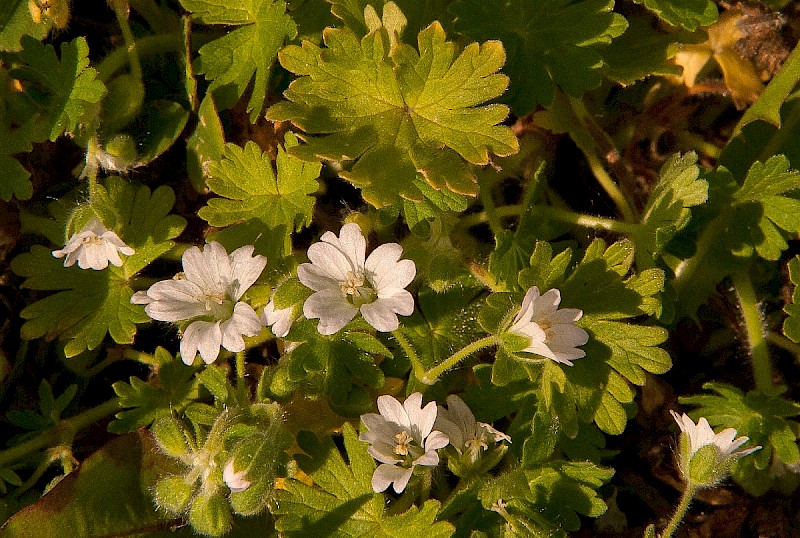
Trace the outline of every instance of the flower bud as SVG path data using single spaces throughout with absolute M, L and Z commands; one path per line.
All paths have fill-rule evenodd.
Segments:
M 213 493 L 205 493 L 198 496 L 192 504 L 189 514 L 189 521 L 195 531 L 210 536 L 220 536 L 228 532 L 232 524 L 232 516 L 230 508 L 226 499 L 220 491 Z
M 155 491 L 155 499 L 158 506 L 172 513 L 180 513 L 186 508 L 192 496 L 193 490 L 192 486 L 185 481 L 183 477 L 172 475 L 161 480 L 156 484 Z
M 157 442 L 161 448 L 167 455 L 180 459 L 185 459 L 189 452 L 189 448 L 187 444 L 185 434 L 182 425 L 175 419 L 171 417 L 164 417 L 156 422 L 153 426 L 151 430 Z

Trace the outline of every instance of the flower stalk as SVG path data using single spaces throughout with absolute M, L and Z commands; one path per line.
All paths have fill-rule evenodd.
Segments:
M 773 374 L 771 360 L 766 340 L 764 334 L 762 317 L 758 307 L 757 296 L 749 275 L 742 271 L 733 274 L 733 281 L 741 309 L 751 356 L 756 390 L 765 394 L 774 394 L 775 386 L 772 381 Z

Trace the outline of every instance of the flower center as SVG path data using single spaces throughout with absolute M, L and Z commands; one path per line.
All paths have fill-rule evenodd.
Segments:
M 82 240 L 82 244 L 86 245 L 87 244 L 93 244 L 95 245 L 105 243 L 106 241 L 99 236 L 93 234 L 91 235 L 83 238 Z
M 364 304 L 374 301 L 376 295 L 371 286 L 365 284 L 365 279 L 364 274 L 360 271 L 356 272 L 348 271 L 347 276 L 347 280 L 340 282 L 340 289 L 342 293 L 354 306 L 359 307 Z
M 233 313 L 234 302 L 227 299 L 225 293 L 208 291 L 200 298 L 204 303 L 205 309 L 211 317 L 217 320 L 229 319 Z
M 483 432 L 479 434 L 477 434 L 472 438 L 467 440 L 465 443 L 467 450 L 473 454 L 478 454 L 480 450 L 484 450 L 488 449 L 488 444 L 486 440 L 486 436 Z
M 400 456 L 408 456 L 410 449 L 410 445 L 413 441 L 413 437 L 408 434 L 404 429 L 402 432 L 396 434 L 395 437 L 396 443 L 394 449 L 394 453 Z

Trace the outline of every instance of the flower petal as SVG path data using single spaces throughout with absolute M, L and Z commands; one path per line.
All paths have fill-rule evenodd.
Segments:
M 303 313 L 308 319 L 319 318 L 320 322 L 318 326 L 318 331 L 324 335 L 330 335 L 337 332 L 356 316 L 358 312 L 357 308 L 348 302 L 338 289 L 324 289 L 313 294 L 304 302 L 303 309 Z
M 403 249 L 398 243 L 388 243 L 379 246 L 370 254 L 365 263 L 366 274 L 370 280 L 375 290 L 381 295 L 381 291 L 387 288 L 403 289 L 413 281 L 416 274 L 416 268 L 413 260 L 404 260 L 398 261 Z
M 192 364 L 198 351 L 205 363 L 209 364 L 215 361 L 219 354 L 222 338 L 222 334 L 219 322 L 193 321 L 185 330 L 182 336 L 181 345 L 181 355 L 184 362 L 188 365 Z
M 238 300 L 252 285 L 260 276 L 267 264 L 267 257 L 259 255 L 253 256 L 254 245 L 247 245 L 234 250 L 230 255 L 230 260 L 231 272 L 233 279 L 231 283 L 232 288 L 229 293 L 234 300 Z
M 404 490 L 413 472 L 413 468 L 407 469 L 393 465 L 385 464 L 380 464 L 373 473 L 371 484 L 374 492 L 378 493 L 386 490 L 390 484 L 394 483 L 394 491 L 399 494 Z

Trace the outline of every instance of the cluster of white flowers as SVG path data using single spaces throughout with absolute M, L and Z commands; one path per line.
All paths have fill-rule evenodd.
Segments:
M 124 264 L 119 254 L 130 256 L 134 254 L 134 249 L 130 248 L 116 233 L 108 229 L 98 218 L 94 217 L 78 232 L 72 235 L 63 249 L 53 251 L 52 255 L 57 258 L 67 257 L 64 262 L 65 267 L 73 266 L 76 262 L 81 269 L 105 270 L 109 264 L 119 267 Z
M 409 396 L 403 404 L 390 395 L 378 397 L 377 404 L 380 414 L 371 413 L 360 416 L 367 429 L 358 439 L 370 443 L 368 453 L 381 463 L 373 473 L 372 485 L 374 492 L 382 492 L 392 485 L 395 492 L 400 493 L 405 489 L 416 466 L 435 466 L 439 464 L 438 450 L 452 443 L 460 455 L 464 450 L 476 455 L 488 448 L 488 441 L 510 441 L 510 437 L 496 430 L 487 424 L 476 422 L 473 414 L 458 396 L 452 395 L 447 398 L 449 410 L 438 406 L 433 401 L 422 407 L 423 394 L 416 392 Z
M 523 351 L 536 354 L 566 365 L 573 365 L 572 360 L 585 357 L 586 353 L 577 347 L 586 344 L 589 338 L 588 333 L 574 324 L 584 315 L 580 309 L 568 308 L 558 309 L 561 299 L 560 290 L 552 289 L 541 295 L 538 287 L 534 286 L 527 290 L 521 307 L 508 330 L 512 334 L 528 338 L 529 344 Z
M 277 337 L 287 337 L 295 318 L 295 306 L 277 310 L 272 299 L 258 317 L 250 305 L 239 299 L 261 274 L 267 263 L 265 256 L 253 255 L 254 247 L 250 245 L 239 248 L 229 255 L 218 242 L 210 242 L 203 249 L 190 247 L 182 256 L 183 272 L 172 279 L 158 282 L 145 291 L 135 293 L 131 302 L 146 305 L 145 311 L 152 319 L 176 323 L 187 322 L 182 331 L 181 354 L 184 362 L 191 365 L 198 352 L 206 363 L 215 362 L 221 347 L 233 352 L 243 351 L 245 347 L 243 336 L 255 336 L 267 325 Z M 339 237 L 330 232 L 323 234 L 320 241 L 309 248 L 308 255 L 311 262 L 298 266 L 298 278 L 315 292 L 302 305 L 306 318 L 319 318 L 318 332 L 326 335 L 335 334 L 359 312 L 378 331 L 392 331 L 399 326 L 397 315 L 410 315 L 415 307 L 413 297 L 405 288 L 414 278 L 417 269 L 411 260 L 399 260 L 403 247 L 395 243 L 381 245 L 366 258 L 366 240 L 357 224 L 343 225 Z

